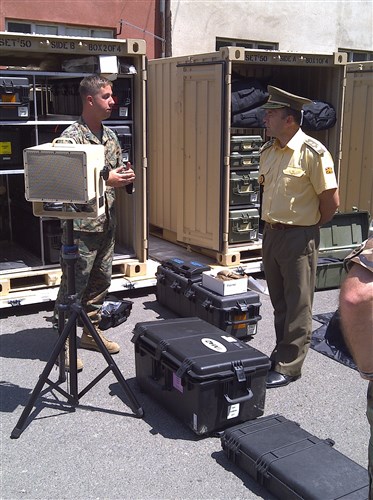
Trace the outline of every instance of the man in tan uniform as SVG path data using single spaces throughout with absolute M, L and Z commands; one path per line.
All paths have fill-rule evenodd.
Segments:
M 267 379 L 267 388 L 284 386 L 301 377 L 301 369 L 310 344 L 312 332 L 312 309 L 320 235 L 319 227 L 331 219 L 339 205 L 339 195 L 332 157 L 325 147 L 318 141 L 304 134 L 300 127 L 302 116 L 302 107 L 312 101 L 268 85 L 269 98 L 267 103 L 263 106 L 266 110 L 264 122 L 267 130 L 267 135 L 273 138 L 263 146 L 260 160 L 259 181 L 263 187 L 262 204 L 262 218 L 265 222 L 263 234 L 263 265 L 272 304 L 274 308 L 274 320 L 276 335 L 276 344 L 271 355 L 272 366 Z

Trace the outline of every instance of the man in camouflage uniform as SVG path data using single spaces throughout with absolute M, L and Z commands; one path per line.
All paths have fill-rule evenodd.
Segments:
M 361 247 L 350 254 L 345 260 L 345 266 L 348 273 L 346 278 L 341 287 L 340 298 L 340 311 L 343 333 L 346 341 L 359 370 L 361 376 L 369 381 L 367 397 L 367 417 L 370 424 L 370 438 L 368 455 L 370 483 L 370 494 L 369 499 L 373 500 L 373 236 L 371 236 Z
M 114 132 L 102 124 L 103 120 L 109 118 L 114 104 L 112 93 L 112 82 L 98 75 L 94 75 L 85 78 L 81 81 L 79 90 L 83 105 L 82 114 L 78 121 L 71 125 L 63 132 L 62 137 L 71 138 L 77 143 L 81 144 L 104 145 L 105 151 L 105 165 L 109 170 L 105 193 L 105 213 L 96 219 L 74 219 L 74 242 L 78 245 L 79 257 L 75 266 L 75 284 L 77 297 L 102 339 L 110 354 L 118 353 L 120 349 L 118 344 L 105 338 L 97 326 L 100 320 L 100 310 L 111 282 L 112 264 L 114 250 L 116 221 L 114 208 L 115 196 L 115 188 L 120 188 L 134 182 L 135 175 L 130 165 L 124 166 L 119 142 Z M 55 315 L 59 305 L 67 303 L 67 266 L 62 258 L 61 265 L 63 274 L 55 308 Z M 79 347 L 99 351 L 97 344 L 84 327 Z M 83 362 L 78 358 L 77 366 L 80 371 L 83 367 Z M 63 243 L 66 243 L 66 235 L 64 230 Z M 66 366 L 68 370 L 68 352 L 66 358 Z

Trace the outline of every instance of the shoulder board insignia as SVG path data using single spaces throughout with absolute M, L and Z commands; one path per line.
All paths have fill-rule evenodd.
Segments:
M 321 155 L 325 153 L 326 149 L 321 143 L 316 141 L 311 138 L 307 137 L 303 142 L 318 154 Z
M 260 153 L 261 153 L 265 150 L 273 145 L 275 141 L 275 139 L 271 139 L 271 140 L 266 142 L 260 149 Z

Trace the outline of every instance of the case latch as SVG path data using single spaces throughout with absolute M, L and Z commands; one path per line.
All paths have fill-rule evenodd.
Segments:
M 235 374 L 237 378 L 238 382 L 242 382 L 246 381 L 246 376 L 245 371 L 243 365 L 241 361 L 236 361 L 232 362 L 232 367 Z
M 167 351 L 169 344 L 166 340 L 161 340 L 157 346 L 156 345 L 155 354 L 155 358 L 158 362 L 160 360 L 163 352 Z
M 181 365 L 176 372 L 176 376 L 180 378 L 181 379 L 192 367 L 194 363 L 192 359 L 187 358 L 185 359 L 184 359 Z

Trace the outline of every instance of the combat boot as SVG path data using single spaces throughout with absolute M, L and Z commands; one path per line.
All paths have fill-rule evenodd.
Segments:
M 69 349 L 69 340 L 68 338 L 65 344 L 65 369 L 68 373 L 70 370 Z M 81 359 L 77 357 L 77 370 L 78 372 L 82 371 L 84 365 Z M 58 367 L 59 365 L 59 358 L 57 358 L 56 363 Z
M 91 350 L 100 351 L 100 350 L 94 339 L 91 335 L 86 327 L 83 327 L 83 333 L 80 342 L 80 348 Z M 96 330 L 103 342 L 106 348 L 110 354 L 115 354 L 120 351 L 120 347 L 117 343 L 106 338 L 98 327 L 95 327 Z

